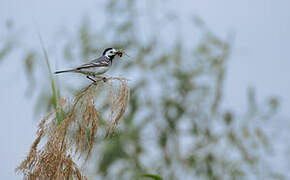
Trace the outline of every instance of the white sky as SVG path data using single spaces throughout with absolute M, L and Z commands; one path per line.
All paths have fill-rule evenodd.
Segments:
M 234 107 L 233 109 L 242 111 L 246 106 L 246 93 L 248 87 L 255 87 L 259 101 L 271 95 L 276 95 L 282 99 L 282 105 L 280 113 L 281 121 L 283 127 L 290 127 L 288 120 L 289 119 L 290 97 L 290 73 L 289 69 L 290 65 L 289 53 L 290 31 L 290 1 L 284 0 L 256 0 L 230 1 L 226 0 L 212 1 L 207 0 L 177 1 L 170 0 L 159 4 L 178 12 L 184 29 L 188 27 L 186 18 L 191 15 L 197 15 L 201 17 L 215 34 L 225 37 L 229 32 L 234 31 L 236 35 L 232 54 L 229 63 L 225 87 L 225 93 L 224 106 L 229 107 Z M 20 66 L 18 68 L 16 62 L 21 62 L 14 59 L 18 56 L 13 55 L 0 64 L 0 70 L 1 74 L 0 79 L 1 84 L 0 91 L 0 111 L 1 115 L 0 138 L 1 144 L 5 146 L 0 148 L 0 179 L 22 179 L 14 174 L 14 169 L 25 156 L 28 151 L 34 137 L 37 123 L 35 123 L 32 109 L 34 102 L 25 97 L 23 90 L 27 86 L 24 72 L 19 72 Z M 48 1 L 26 0 L 0 0 L 0 28 L 1 28 L 7 19 L 13 19 L 18 27 L 24 27 L 25 30 L 33 32 L 32 23 L 33 17 L 36 21 L 45 40 L 49 41 L 49 37 L 52 37 L 54 33 L 62 27 L 66 27 L 68 29 L 76 27 L 84 15 L 88 15 L 100 8 L 93 0 L 85 1 L 73 1 L 65 0 L 61 1 L 53 0 Z M 38 40 L 32 34 L 31 39 L 31 43 L 38 44 Z M 185 35 L 192 33 L 185 30 Z M 3 36 L 0 29 L 0 37 Z

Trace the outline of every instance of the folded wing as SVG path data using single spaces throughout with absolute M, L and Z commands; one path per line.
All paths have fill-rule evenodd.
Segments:
M 99 58 L 94 60 L 89 63 L 84 64 L 74 69 L 79 70 L 90 68 L 97 67 L 105 67 L 109 66 L 109 60 L 105 59 L 107 58 L 101 57 Z

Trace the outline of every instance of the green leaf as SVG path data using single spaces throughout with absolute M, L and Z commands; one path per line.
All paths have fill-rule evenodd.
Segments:
M 41 46 L 45 59 L 49 74 L 51 87 L 52 91 L 52 102 L 56 113 L 57 121 L 57 125 L 59 125 L 60 124 L 62 120 L 64 115 L 63 111 L 59 112 L 57 108 L 58 100 L 57 94 L 61 92 L 57 92 L 51 69 L 49 61 L 48 54 L 44 46 L 44 44 L 41 36 L 39 32 L 38 31 L 38 35 Z
M 150 178 L 154 180 L 162 180 L 164 179 L 160 177 L 160 176 L 152 174 L 145 174 L 140 177 Z

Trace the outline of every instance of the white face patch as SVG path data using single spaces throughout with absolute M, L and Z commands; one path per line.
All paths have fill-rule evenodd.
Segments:
M 107 57 L 116 55 L 117 51 L 118 50 L 112 49 L 108 50 L 105 54 L 106 57 L 107 55 Z

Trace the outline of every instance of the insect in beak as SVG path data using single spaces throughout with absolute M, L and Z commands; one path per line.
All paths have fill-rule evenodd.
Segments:
M 118 49 L 117 55 L 120 57 L 124 56 L 122 55 L 124 54 L 129 57 L 129 56 L 126 52 L 125 54 L 125 50 L 124 52 L 121 48 L 119 51 Z
M 116 53 L 119 57 L 122 57 L 123 56 L 123 52 L 119 51 Z

